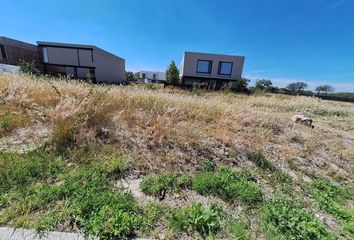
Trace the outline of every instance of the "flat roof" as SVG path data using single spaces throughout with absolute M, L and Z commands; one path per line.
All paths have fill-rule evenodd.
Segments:
M 240 57 L 245 58 L 245 56 L 236 55 L 230 54 L 226 54 L 210 53 L 196 52 L 188 51 L 183 52 L 186 54 L 190 53 L 193 54 L 209 55 L 223 56 L 230 57 L 230 56 L 233 57 Z

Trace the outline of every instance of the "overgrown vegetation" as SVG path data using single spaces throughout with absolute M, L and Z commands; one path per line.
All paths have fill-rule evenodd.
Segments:
M 201 89 L 192 92 L 172 87 L 158 88 L 140 85 L 118 86 L 93 85 L 75 80 L 45 77 L 24 74 L 14 75 L 0 73 L 0 80 L 0 225 L 42 230 L 75 231 L 105 239 L 136 237 L 175 239 L 200 238 L 233 239 L 310 239 L 353 238 L 353 196 L 351 192 L 354 172 L 353 161 L 354 108 L 352 104 L 324 101 L 316 98 L 265 93 L 250 96 L 232 93 L 226 88 L 221 92 L 214 92 Z M 315 129 L 311 129 L 291 121 L 293 114 L 304 114 L 314 119 Z M 272 87 L 268 81 L 261 83 L 264 88 Z M 47 136 L 36 134 L 43 129 L 47 132 Z M 9 148 L 10 143 L 17 148 Z
M 205 208 L 199 203 L 183 209 L 180 209 L 173 213 L 170 222 L 172 228 L 178 231 L 185 231 L 191 234 L 195 232 L 199 233 L 203 237 L 210 235 L 214 235 L 218 233 L 221 229 L 221 223 L 222 213 L 220 208 L 214 205 L 209 208 Z
M 264 224 L 270 239 L 335 239 L 326 229 L 322 222 L 316 219 L 312 213 L 304 209 L 302 204 L 296 199 L 290 198 L 282 194 L 278 194 L 271 199 L 263 208 L 263 218 Z

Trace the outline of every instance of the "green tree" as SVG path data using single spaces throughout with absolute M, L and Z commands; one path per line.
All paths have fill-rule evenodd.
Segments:
M 172 85 L 178 85 L 179 83 L 179 71 L 174 61 L 172 61 L 170 65 L 168 67 L 166 71 L 166 79 L 167 83 L 171 84 Z
M 34 59 L 32 62 L 27 62 L 23 60 L 21 60 L 19 61 L 20 71 L 21 73 L 35 75 L 37 76 L 40 75 L 40 71 L 35 67 L 35 63 Z
M 286 89 L 287 89 L 292 93 L 298 93 L 304 90 L 308 87 L 308 84 L 305 82 L 293 82 L 295 83 L 291 83 L 287 85 Z
M 271 80 L 263 79 L 259 79 L 256 81 L 255 88 L 258 89 L 259 89 L 263 91 L 270 91 L 272 88 L 272 84 Z
M 137 79 L 133 72 L 127 71 L 126 72 L 126 80 L 129 82 L 133 82 L 137 81 Z
M 234 86 L 234 90 L 238 92 L 247 92 L 248 90 L 248 88 L 247 87 L 250 81 L 251 80 L 244 78 L 239 79 L 241 80 L 236 81 L 235 85 Z
M 321 86 L 317 86 L 315 90 L 316 92 L 317 90 L 317 94 L 320 94 L 321 92 L 326 94 L 330 92 L 334 92 L 335 91 L 334 87 L 333 87 L 329 85 L 319 85 Z

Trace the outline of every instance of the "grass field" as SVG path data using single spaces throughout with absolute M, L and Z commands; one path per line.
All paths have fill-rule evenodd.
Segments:
M 47 230 L 73 231 L 108 239 L 131 236 L 172 239 L 219 238 L 230 239 L 354 239 L 354 104 L 328 101 L 310 97 L 264 94 L 250 96 L 228 92 L 187 91 L 176 88 L 162 88 L 151 85 L 117 86 L 92 85 L 84 82 L 0 73 L 0 225 Z M 296 114 L 303 114 L 313 118 L 315 127 L 311 128 L 292 122 L 291 117 Z

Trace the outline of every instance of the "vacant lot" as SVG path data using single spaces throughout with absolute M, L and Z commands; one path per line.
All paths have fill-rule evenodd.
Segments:
M 152 86 L 104 86 L 43 77 L 23 76 L 1 73 L 0 81 L 0 225 L 48 230 L 76 231 L 106 239 L 129 236 L 175 239 L 200 238 L 255 239 L 354 239 L 354 104 L 325 101 L 314 98 L 264 94 L 255 96 L 249 96 L 225 92 L 186 91 L 174 88 L 159 88 Z M 315 127 L 311 128 L 292 122 L 291 117 L 296 114 L 303 114 L 313 118 Z

